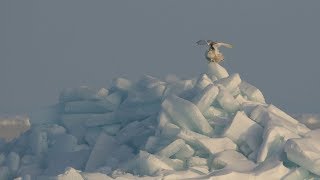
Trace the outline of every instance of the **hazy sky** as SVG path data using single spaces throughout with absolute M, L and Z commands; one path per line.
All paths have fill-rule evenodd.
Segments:
M 56 103 L 62 88 L 86 85 L 96 88 L 108 86 L 113 78 L 120 76 L 135 80 L 144 74 L 147 74 L 161 78 L 170 73 L 186 78 L 196 76 L 205 71 L 207 63 L 203 56 L 205 49 L 195 46 L 195 42 L 200 39 L 208 39 L 225 41 L 234 45 L 234 49 L 223 49 L 226 59 L 223 64 L 230 73 L 239 73 L 241 78 L 258 87 L 264 94 L 267 101 L 291 113 L 310 112 L 320 113 L 320 60 L 318 52 L 320 52 L 320 9 L 320 0 L 303 1 L 299 0 L 279 0 L 259 1 L 253 0 L 233 1 L 227 0 L 213 1 L 177 0 L 145 1 L 67 0 L 34 0 L 24 1 L 0 0 L 0 113 L 20 113 Z

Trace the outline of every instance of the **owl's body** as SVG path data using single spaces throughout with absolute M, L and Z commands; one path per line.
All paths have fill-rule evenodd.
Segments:
M 196 43 L 199 45 L 206 45 L 210 48 L 206 51 L 205 55 L 206 59 L 210 62 L 214 62 L 219 63 L 224 60 L 224 58 L 223 54 L 219 51 L 219 47 L 223 46 L 228 48 L 232 48 L 232 45 L 226 43 L 213 41 L 209 40 L 201 40 Z
M 210 49 L 208 50 L 207 50 L 205 55 L 206 59 L 210 62 L 214 62 L 219 63 L 224 60 L 224 58 L 223 54 L 218 51 Z

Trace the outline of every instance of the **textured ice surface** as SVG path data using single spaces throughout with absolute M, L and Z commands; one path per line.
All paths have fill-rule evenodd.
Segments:
M 173 95 L 172 96 L 168 96 L 163 102 L 162 104 L 162 108 L 168 113 L 174 123 L 180 126 L 184 129 L 188 129 L 201 133 L 208 135 L 212 133 L 212 129 L 208 122 L 204 117 L 198 108 L 192 103 L 191 102 Z
M 101 95 L 105 96 L 105 95 L 109 93 L 106 91 L 104 92 L 96 91 L 86 86 L 82 86 L 78 88 L 68 88 L 64 90 L 60 93 L 59 100 L 61 102 L 82 101 L 80 100 L 96 100 L 100 99 Z
M 241 93 L 243 93 L 249 100 L 258 102 L 263 103 L 265 103 L 265 100 L 263 95 L 261 91 L 252 85 L 244 81 L 242 81 L 239 86 Z
M 206 75 L 208 74 L 203 74 L 201 75 L 200 75 L 195 84 L 194 89 L 195 93 L 201 93 L 208 85 L 213 84 L 212 80 Z
M 219 89 L 215 86 L 213 84 L 209 84 L 208 86 L 203 89 L 201 93 L 197 94 L 192 100 L 192 104 L 193 102 L 199 109 L 202 113 L 206 112 L 208 109 L 212 104 L 217 96 L 219 92 Z
M 249 160 L 242 154 L 234 150 L 229 150 L 221 152 L 217 154 L 216 154 L 213 160 L 211 165 L 213 169 L 219 169 L 230 170 L 240 172 L 246 172 L 250 171 L 256 167 L 256 164 L 253 162 Z
M 240 104 L 235 99 L 230 92 L 223 88 L 219 88 L 219 93 L 217 97 L 217 100 L 225 112 L 229 113 L 233 113 L 239 110 Z
M 238 111 L 234 117 L 232 121 L 230 126 L 225 130 L 224 135 L 224 136 L 228 137 L 232 140 L 239 145 L 246 144 L 248 145 L 251 150 L 254 150 L 258 148 L 262 141 L 262 137 L 263 129 L 260 125 L 256 123 L 246 116 L 244 112 L 240 111 Z
M 158 156 L 150 154 L 144 151 L 140 151 L 136 158 L 134 159 L 127 164 L 126 167 L 134 172 L 135 174 L 140 175 L 153 175 L 157 172 L 163 170 L 173 170 L 173 168 L 168 165 L 168 164 L 161 160 Z
M 228 77 L 229 75 L 227 71 L 227 70 L 217 63 L 209 63 L 208 66 L 207 74 L 210 76 L 214 76 L 219 79 Z
M 219 64 L 209 62 L 207 71 L 193 78 L 184 79 L 171 76 L 163 80 L 147 75 L 142 76 L 136 83 L 124 78 L 115 78 L 110 88 L 92 89 L 88 87 L 70 88 L 61 92 L 58 104 L 31 115 L 29 121 L 24 120 L 17 123 L 17 118 L 6 119 L 0 122 L 0 180 L 20 179 L 24 180 L 51 179 L 99 180 L 116 179 L 120 180 L 131 179 L 159 180 L 168 179 L 254 179 L 258 180 L 271 179 L 316 179 L 320 177 L 319 161 L 320 148 L 319 141 L 320 137 L 319 122 L 315 116 L 292 116 L 271 104 L 267 104 L 261 91 L 241 78 L 237 73 L 230 74 Z
M 259 162 L 263 162 L 267 157 L 274 156 L 279 156 L 282 154 L 285 142 L 289 139 L 294 138 L 299 138 L 300 136 L 285 128 L 281 127 L 278 127 L 272 126 L 270 127 L 266 127 L 264 130 L 263 138 L 263 142 L 260 147 L 259 152 L 258 152 L 256 161 Z
M 240 93 L 239 90 L 239 86 L 241 82 L 240 75 L 236 73 L 237 74 L 233 74 L 225 78 L 220 79 L 214 83 L 217 84 L 224 86 L 226 90 L 227 90 L 232 94 L 236 93 L 234 94 Z
M 107 158 L 111 158 L 110 156 L 112 152 L 117 150 L 119 146 L 115 139 L 113 137 L 109 136 L 102 132 L 99 136 L 97 140 L 86 164 L 85 169 L 87 171 L 92 171 L 103 165 L 104 165 L 105 162 Z
M 296 138 L 288 140 L 286 144 L 285 145 L 285 151 L 289 160 L 298 164 L 311 172 L 315 174 L 320 175 L 320 160 L 319 162 L 320 156 L 320 145 L 319 138 L 317 135 L 317 138 L 311 138 L 313 137 L 307 138 Z
M 176 140 L 168 145 L 168 146 L 165 147 L 158 152 L 156 154 L 162 157 L 170 157 L 174 155 L 180 150 L 181 150 L 181 148 L 185 146 L 185 144 L 184 140 L 180 139 L 178 139 Z
M 237 149 L 237 145 L 232 141 L 229 138 L 225 137 L 223 138 L 201 138 L 197 139 L 203 148 L 209 153 L 214 154 L 227 150 L 235 150 Z

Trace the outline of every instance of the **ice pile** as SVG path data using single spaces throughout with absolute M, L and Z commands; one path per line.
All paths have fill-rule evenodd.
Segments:
M 67 89 L 61 92 L 58 106 L 59 114 L 49 121 L 43 120 L 33 123 L 31 129 L 18 138 L 11 142 L 1 144 L 0 167 L 0 179 L 56 179 L 63 180 L 68 179 L 79 180 L 130 179 L 241 179 L 283 179 L 288 180 L 297 179 L 320 178 L 320 129 L 311 130 L 295 119 L 271 104 L 267 104 L 260 90 L 241 79 L 239 74 L 229 74 L 223 67 L 215 63 L 209 63 L 207 72 L 194 79 L 180 79 L 170 75 L 164 81 L 147 75 L 136 82 L 132 82 L 124 78 L 116 78 L 109 89 L 101 89 L 96 91 L 87 87 Z

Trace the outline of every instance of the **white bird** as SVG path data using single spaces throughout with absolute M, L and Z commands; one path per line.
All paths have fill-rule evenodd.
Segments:
M 214 62 L 218 63 L 224 60 L 224 58 L 223 54 L 219 51 L 219 47 L 224 46 L 222 47 L 232 48 L 232 45 L 230 44 L 225 43 L 221 42 L 218 42 L 210 40 L 200 40 L 196 42 L 198 43 L 196 44 L 201 45 L 206 45 L 210 48 L 206 51 L 206 59 L 210 62 Z

